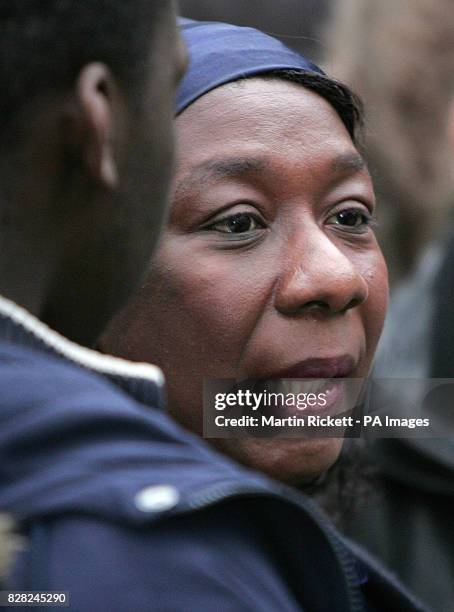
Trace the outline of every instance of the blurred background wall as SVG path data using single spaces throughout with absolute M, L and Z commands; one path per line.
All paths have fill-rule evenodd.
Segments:
M 286 44 L 307 55 L 312 59 L 319 59 L 324 53 L 319 33 L 321 26 L 325 21 L 334 2 L 330 0 L 179 0 L 180 14 L 186 17 L 201 20 L 224 21 L 235 24 L 254 27 L 278 37 Z

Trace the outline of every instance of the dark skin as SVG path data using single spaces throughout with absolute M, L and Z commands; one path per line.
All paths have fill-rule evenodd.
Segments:
M 143 99 L 131 103 L 124 88 L 108 65 L 94 61 L 82 67 L 71 88 L 64 91 L 47 91 L 27 101 L 20 110 L 17 121 L 20 128 L 14 136 L 14 143 L 0 159 L 0 294 L 19 303 L 59 332 L 82 344 L 91 345 L 110 318 L 139 284 L 166 216 L 173 157 L 173 93 L 186 65 L 186 51 L 176 29 L 174 13 L 170 1 L 167 10 L 162 11 L 155 35 L 150 43 L 148 67 Z
M 307 359 L 347 358 L 350 364 L 348 376 L 361 378 L 367 376 L 384 320 L 388 292 L 386 267 L 371 226 L 376 204 L 369 173 L 337 113 L 323 98 L 299 85 L 275 80 L 254 79 L 221 87 L 200 98 L 178 118 L 178 161 L 171 215 L 145 285 L 113 323 L 103 341 L 106 347 L 127 358 L 155 363 L 163 368 L 168 382 L 168 411 L 183 425 L 202 436 L 202 384 L 204 378 L 265 378 Z M 341 450 L 342 440 L 332 438 L 313 440 L 272 440 L 250 439 L 211 440 L 220 450 L 247 465 L 294 485 L 309 481 L 332 465 Z

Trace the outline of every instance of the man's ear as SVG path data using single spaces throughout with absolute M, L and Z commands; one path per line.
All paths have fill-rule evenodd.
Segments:
M 118 185 L 118 172 L 114 146 L 115 139 L 115 131 L 118 127 L 118 119 L 115 115 L 120 109 L 116 108 L 119 98 L 119 94 L 115 79 L 107 66 L 101 63 L 92 63 L 85 66 L 80 73 L 76 83 L 75 92 L 78 116 L 77 129 L 81 131 L 77 135 L 77 139 L 81 146 L 81 153 L 87 169 L 93 179 L 108 189 L 116 189 Z

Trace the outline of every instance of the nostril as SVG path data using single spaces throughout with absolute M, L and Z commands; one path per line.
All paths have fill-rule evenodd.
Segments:
M 356 297 L 351 300 L 348 303 L 342 310 L 345 312 L 352 308 L 359 306 L 363 301 L 363 299 Z
M 300 313 L 304 313 L 318 311 L 321 313 L 323 312 L 340 313 L 344 313 L 351 309 L 356 307 L 360 305 L 364 300 L 359 296 L 351 299 L 348 303 L 344 305 L 340 304 L 336 307 L 336 303 L 331 303 L 330 300 L 312 300 L 302 305 L 299 310 Z
M 311 301 L 306 303 L 307 304 L 302 305 L 301 310 L 307 311 L 318 310 L 324 310 L 329 309 L 329 304 L 326 302 L 322 300 L 315 300 Z

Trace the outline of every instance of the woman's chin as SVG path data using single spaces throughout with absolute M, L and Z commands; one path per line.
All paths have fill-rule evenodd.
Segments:
M 312 482 L 333 465 L 338 458 L 342 448 L 343 439 L 338 438 L 308 439 L 270 439 L 249 438 L 245 439 L 220 439 L 212 440 L 213 444 L 223 453 L 247 467 L 263 473 L 276 480 L 295 486 L 300 486 Z

